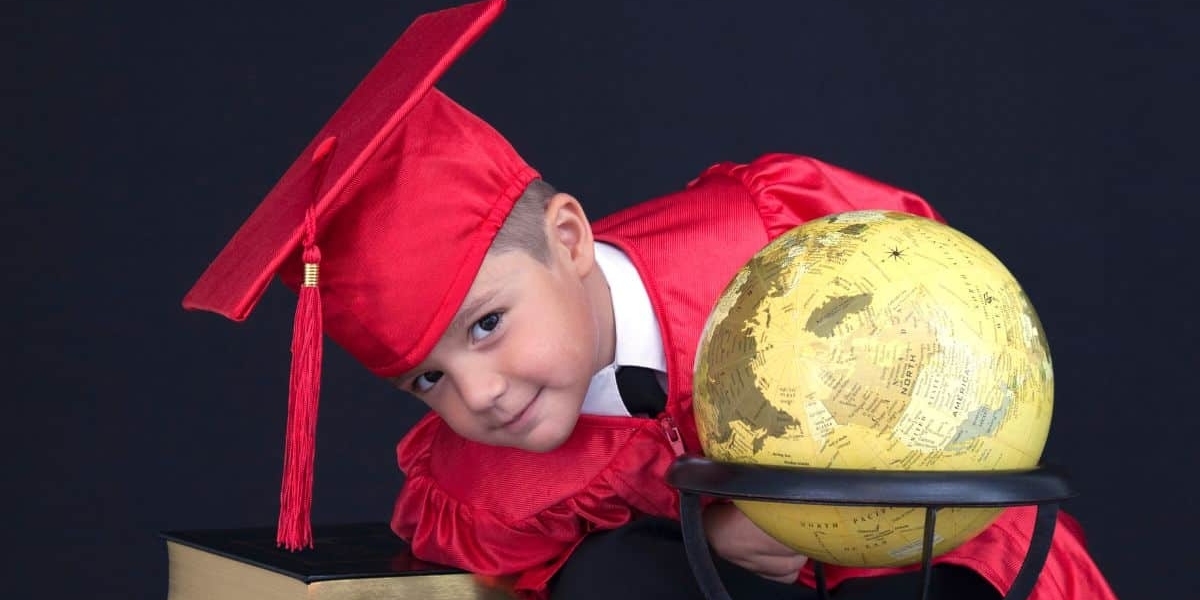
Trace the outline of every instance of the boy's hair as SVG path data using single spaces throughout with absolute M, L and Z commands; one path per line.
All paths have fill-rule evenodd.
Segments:
M 491 245 L 489 252 L 498 254 L 514 250 L 521 250 L 543 263 L 549 261 L 549 247 L 544 230 L 545 210 L 549 200 L 558 192 L 553 186 L 541 179 L 535 179 L 528 185 L 523 193 L 517 200 Z

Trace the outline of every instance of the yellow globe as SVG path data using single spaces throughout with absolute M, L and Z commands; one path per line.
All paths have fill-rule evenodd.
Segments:
M 735 276 L 712 311 L 701 338 L 695 372 L 695 415 L 705 454 L 714 460 L 765 465 L 888 470 L 997 470 L 1036 466 L 1048 435 L 1053 403 L 1052 367 L 1045 336 L 1033 307 L 1013 276 L 989 251 L 961 232 L 932 220 L 897 212 L 859 211 L 832 215 L 792 229 L 759 252 Z M 802 554 L 827 563 L 849 566 L 898 566 L 920 561 L 925 511 L 919 508 L 827 506 L 740 501 L 736 504 L 762 529 Z M 999 512 L 995 509 L 944 509 L 937 514 L 934 556 L 953 549 L 988 526 Z

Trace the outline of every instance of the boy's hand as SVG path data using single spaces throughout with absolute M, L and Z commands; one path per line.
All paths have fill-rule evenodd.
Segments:
M 797 553 L 765 533 L 734 505 L 729 503 L 716 503 L 708 506 L 703 515 L 705 529 L 709 542 L 718 554 L 727 560 L 768 579 L 787 584 L 794 583 L 801 568 L 809 558 Z

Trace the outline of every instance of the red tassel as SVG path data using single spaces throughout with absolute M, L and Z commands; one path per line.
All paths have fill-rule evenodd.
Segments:
M 315 244 L 315 216 L 311 207 L 308 212 L 303 242 L 304 281 L 299 291 L 299 298 L 294 322 L 288 414 L 281 502 L 277 533 L 277 544 L 293 551 L 312 547 L 311 511 L 315 450 L 315 436 L 319 396 L 323 347 L 321 302 L 318 284 L 319 250 Z

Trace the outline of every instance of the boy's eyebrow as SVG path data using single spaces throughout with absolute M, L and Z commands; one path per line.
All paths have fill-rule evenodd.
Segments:
M 480 295 L 465 301 L 452 321 L 447 331 L 454 330 L 456 331 L 461 329 L 465 326 L 467 321 L 473 319 L 475 314 L 485 305 L 491 302 L 498 293 L 498 290 L 492 289 Z

